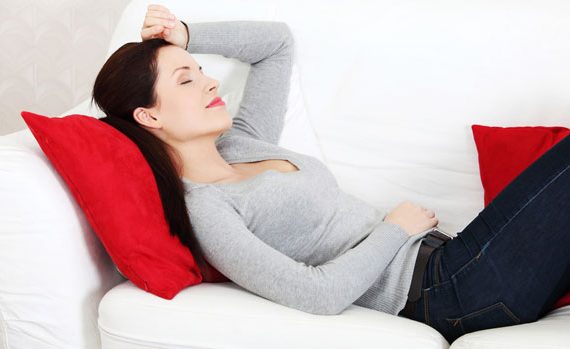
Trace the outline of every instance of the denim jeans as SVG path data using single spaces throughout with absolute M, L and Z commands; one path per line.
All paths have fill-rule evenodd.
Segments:
M 423 278 L 421 297 L 418 301 L 413 319 L 424 323 L 438 330 L 450 343 L 464 334 L 480 330 L 514 325 L 536 321 L 551 310 L 554 303 L 570 290 L 570 135 L 551 148 L 512 181 L 455 237 L 434 250 L 429 259 Z

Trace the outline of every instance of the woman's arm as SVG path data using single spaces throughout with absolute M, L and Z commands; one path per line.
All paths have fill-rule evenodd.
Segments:
M 199 199 L 199 193 L 193 193 L 187 202 L 190 218 L 194 232 L 206 259 L 211 265 L 228 278 L 242 287 L 260 296 L 280 304 L 306 312 L 321 315 L 332 315 L 339 314 L 369 289 L 385 269 L 402 245 L 409 239 L 408 234 L 397 225 L 381 221 L 372 232 L 356 246 L 336 258 L 318 266 L 313 266 L 298 262 L 268 245 L 253 234 L 245 225 L 242 218 L 234 208 L 220 198 L 213 195 Z
M 242 99 L 237 115 L 233 119 L 233 127 L 225 134 L 240 134 L 277 144 L 283 128 L 289 93 L 294 51 L 294 43 L 293 36 L 287 24 L 283 22 L 261 21 L 224 21 L 218 22 L 187 23 L 189 34 L 188 52 L 200 54 L 218 54 L 228 58 L 233 58 L 251 64 Z

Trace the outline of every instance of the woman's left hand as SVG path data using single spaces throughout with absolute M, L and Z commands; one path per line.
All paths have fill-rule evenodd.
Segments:
M 155 38 L 161 38 L 169 42 L 182 48 L 185 48 L 188 41 L 188 34 L 184 25 L 164 6 L 152 4 L 148 6 L 147 11 L 141 31 L 141 38 L 143 41 Z

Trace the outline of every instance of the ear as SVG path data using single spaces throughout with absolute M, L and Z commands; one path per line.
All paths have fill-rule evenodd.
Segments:
M 149 109 L 141 107 L 137 107 L 133 112 L 133 118 L 140 124 L 148 127 L 155 128 L 159 126 L 158 121 L 155 117 L 152 116 Z

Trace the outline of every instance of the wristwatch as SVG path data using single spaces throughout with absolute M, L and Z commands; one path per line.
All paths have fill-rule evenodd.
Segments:
M 184 21 L 180 20 L 181 23 L 185 26 L 187 33 L 187 38 L 188 38 L 185 48 L 185 50 L 188 50 L 188 48 L 190 37 L 188 26 Z

